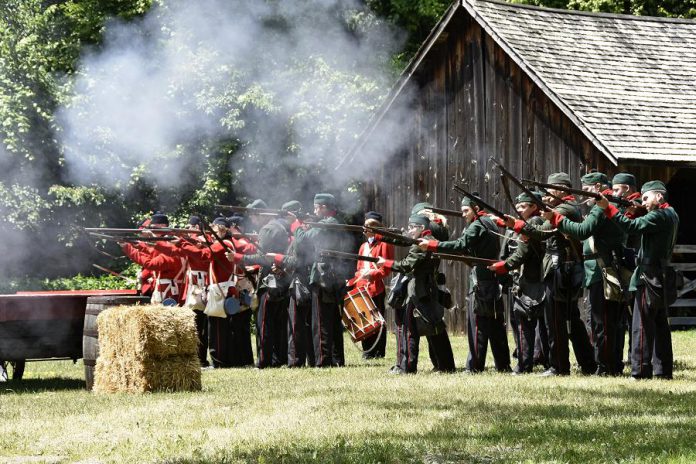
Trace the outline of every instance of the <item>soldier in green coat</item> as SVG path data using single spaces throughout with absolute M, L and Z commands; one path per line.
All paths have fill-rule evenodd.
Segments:
M 502 260 L 487 268 L 499 275 L 512 274 L 513 285 L 511 290 L 513 301 L 511 313 L 511 318 L 513 326 L 513 333 L 517 348 L 518 365 L 513 369 L 513 374 L 531 373 L 534 365 L 535 331 L 539 318 L 543 316 L 543 308 L 545 296 L 545 290 L 542 271 L 542 261 L 544 254 L 544 245 L 541 240 L 524 236 L 511 231 L 503 245 Z M 533 198 L 528 193 L 522 193 L 515 200 L 515 208 L 523 219 L 536 226 L 541 226 L 544 221 L 539 215 L 540 211 Z
M 618 300 L 610 301 L 605 296 L 605 286 L 603 274 L 607 268 L 615 269 L 620 276 L 623 265 L 623 251 L 626 235 L 617 225 L 603 215 L 588 215 L 583 222 L 573 222 L 557 212 L 549 211 L 541 215 L 556 227 L 558 231 L 583 242 L 584 279 L 582 284 L 588 291 L 591 328 L 595 359 L 597 366 L 596 375 L 614 375 L 618 373 L 619 367 L 616 362 L 616 345 L 619 321 L 624 302 L 622 297 Z M 582 190 L 600 194 L 608 183 L 607 175 L 599 172 L 592 172 L 581 177 Z
M 469 372 L 481 372 L 485 367 L 486 354 L 489 339 L 496 369 L 501 372 L 510 372 L 510 356 L 505 325 L 504 308 L 501 292 L 501 287 L 493 271 L 488 270 L 485 266 L 480 265 L 472 267 L 469 277 L 469 301 L 467 330 L 468 334 L 469 352 L 465 369 Z M 465 253 L 471 256 L 490 259 L 499 259 L 500 244 L 496 233 L 497 227 L 493 220 L 478 208 L 469 198 L 465 197 L 461 204 L 462 214 L 467 224 L 460 238 L 450 241 L 442 241 L 422 239 L 418 243 L 422 251 L 456 252 Z
M 508 221 L 508 227 L 513 227 L 515 231 L 527 236 L 545 241 L 545 252 L 543 260 L 543 273 L 546 289 L 544 316 L 549 341 L 549 368 L 542 375 L 546 376 L 569 375 L 570 371 L 569 350 L 569 341 L 572 343 L 576 358 L 583 373 L 590 374 L 596 371 L 596 365 L 586 326 L 581 317 L 577 302 L 581 293 L 584 274 L 581 247 L 577 240 L 567 237 L 555 229 L 553 224 L 546 220 L 541 227 L 519 221 Z M 577 222 L 581 221 L 582 217 L 574 198 L 557 189 L 548 189 L 543 201 L 551 205 L 555 212 Z M 571 183 L 570 177 L 567 173 L 559 172 L 548 176 L 547 183 L 570 187 Z
M 424 251 L 417 245 L 412 245 L 404 259 L 398 261 L 390 260 L 380 257 L 378 264 L 388 270 L 402 274 L 405 278 L 403 284 L 405 288 L 400 290 L 403 294 L 401 302 L 397 304 L 391 299 L 396 311 L 401 311 L 397 318 L 400 322 L 397 344 L 397 365 L 390 371 L 397 374 L 408 373 L 415 373 L 417 369 L 420 337 L 435 335 L 447 331 L 443 319 L 444 309 L 439 303 L 438 287 L 436 281 L 439 260 L 432 257 L 430 252 Z M 407 235 L 412 238 L 418 238 L 431 235 L 429 217 L 416 214 L 409 218 L 408 230 Z M 442 358 L 439 352 L 436 357 Z
M 637 266 L 632 276 L 629 289 L 635 293 L 632 327 L 632 377 L 637 379 L 657 377 L 671 380 L 673 373 L 673 357 L 670 328 L 667 317 L 667 310 L 676 298 L 676 277 L 670 263 L 679 225 L 679 218 L 676 212 L 667 202 L 667 190 L 664 183 L 658 180 L 646 182 L 641 189 L 643 206 L 648 210 L 646 215 L 632 219 L 627 217 L 605 199 L 599 201 L 590 214 L 598 215 L 604 214 L 630 234 L 641 234 L 641 243 L 637 258 Z

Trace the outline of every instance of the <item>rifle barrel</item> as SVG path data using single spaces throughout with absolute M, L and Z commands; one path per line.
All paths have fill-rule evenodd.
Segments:
M 340 224 L 327 223 L 315 222 L 304 222 L 311 227 L 330 230 L 340 230 L 350 232 L 354 232 L 363 233 L 364 229 L 363 226 L 358 225 Z
M 335 250 L 330 250 L 326 249 L 320 251 L 320 256 L 331 257 L 341 259 L 361 261 L 365 261 L 377 263 L 379 260 L 377 257 L 365 256 L 357 254 L 343 252 Z
M 462 217 L 462 215 L 461 211 L 447 209 L 443 208 L 432 207 L 430 208 L 426 208 L 437 214 L 440 214 L 445 216 L 456 217 Z
M 539 182 L 534 180 L 526 179 L 522 179 L 522 182 L 537 186 L 546 189 L 551 189 L 560 190 L 575 195 L 589 197 L 598 200 L 603 196 L 602 194 L 595 192 L 591 192 L 564 186 Z M 636 206 L 631 202 L 623 198 L 612 195 L 604 195 L 604 197 L 611 202 L 624 206 Z
M 469 266 L 484 265 L 488 266 L 498 261 L 495 260 L 475 257 L 464 255 L 451 254 L 441 253 L 433 253 L 432 256 L 437 258 L 454 261 L 459 261 L 469 265 Z
M 365 230 L 366 229 L 376 234 L 382 235 L 384 237 L 390 238 L 400 242 L 404 244 L 404 246 L 410 246 L 418 243 L 418 240 L 407 237 L 399 233 L 396 233 L 385 229 L 374 227 L 369 226 L 365 226 Z
M 507 213 L 504 213 L 466 190 L 458 185 L 454 185 L 453 189 L 459 193 L 469 198 L 480 206 L 480 207 L 489 211 L 495 215 L 501 218 L 505 217 Z

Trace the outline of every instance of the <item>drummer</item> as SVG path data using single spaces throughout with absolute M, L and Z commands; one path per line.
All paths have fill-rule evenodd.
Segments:
M 378 267 L 376 263 L 365 261 L 357 261 L 357 268 L 354 277 L 348 281 L 348 287 L 360 288 L 365 287 L 383 317 L 385 312 L 385 288 L 384 279 L 391 273 L 386 267 Z M 388 260 L 394 260 L 394 248 L 392 244 L 375 240 L 375 233 L 365 230 L 366 241 L 360 246 L 359 255 L 381 258 Z M 384 358 L 385 354 L 387 334 L 385 329 L 378 334 L 369 337 L 362 341 L 363 359 Z M 370 211 L 365 214 L 364 226 L 369 227 L 383 227 L 381 214 L 374 211 Z

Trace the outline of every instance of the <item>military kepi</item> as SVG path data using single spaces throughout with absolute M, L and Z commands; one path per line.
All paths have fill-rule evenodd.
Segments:
M 515 198 L 515 204 L 522 203 L 532 203 L 536 204 L 536 201 L 541 200 L 541 194 L 532 192 L 532 194 L 526 193 L 528 192 L 524 192 L 520 194 Z
M 428 227 L 430 223 L 430 221 L 428 217 L 423 215 L 416 214 L 409 216 L 409 224 L 415 224 L 420 225 L 424 227 Z
M 657 191 L 666 192 L 667 190 L 666 185 L 661 181 L 658 180 L 649 181 L 644 183 L 641 189 L 641 194 L 644 194 L 649 191 Z
M 330 207 L 336 207 L 336 201 L 335 197 L 331 194 L 327 193 L 317 193 L 314 198 L 314 205 L 324 205 Z
M 637 185 L 636 179 L 634 175 L 629 173 L 617 173 L 612 180 L 612 185 L 623 184 L 636 187 Z
M 286 211 L 293 212 L 297 212 L 301 210 L 302 209 L 302 205 L 299 201 L 295 200 L 292 200 L 285 203 L 281 206 L 281 210 Z
M 549 175 L 547 179 L 547 184 L 564 185 L 570 187 L 572 184 L 570 177 L 567 173 L 563 172 L 554 173 Z
M 411 211 L 411 215 L 417 214 L 426 209 L 432 208 L 434 206 L 430 203 L 426 202 L 420 202 L 413 206 L 413 207 Z
M 478 206 L 478 204 L 468 196 L 464 196 L 461 202 L 461 207 L 467 207 Z M 475 197 L 479 197 L 479 196 L 477 192 L 473 192 L 473 196 Z
M 581 177 L 581 183 L 584 185 L 593 185 L 599 183 L 603 185 L 608 184 L 608 180 L 607 176 L 603 173 L 599 172 L 592 172 L 587 174 L 586 174 Z
M 150 221 L 150 225 L 156 225 L 154 224 L 165 225 L 169 226 L 169 220 L 167 216 L 163 213 L 159 211 L 156 211 L 152 216 Z

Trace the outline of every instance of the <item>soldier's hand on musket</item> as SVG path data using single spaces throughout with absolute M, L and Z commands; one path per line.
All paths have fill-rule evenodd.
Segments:
M 609 205 L 609 201 L 608 200 L 604 195 L 600 194 L 601 198 L 596 202 L 597 206 L 598 206 L 602 209 L 606 209 Z
M 423 251 L 428 251 L 429 245 L 430 240 L 423 238 L 419 238 L 417 239 L 418 243 L 417 244 L 419 248 Z
M 142 229 L 140 233 L 140 236 L 150 238 L 155 237 L 155 235 L 153 231 L 149 229 Z
M 552 221 L 554 217 L 554 212 L 551 210 L 545 210 L 540 213 L 541 217 L 548 221 Z
M 379 256 L 378 259 L 377 265 L 379 266 L 383 266 L 386 262 L 387 260 L 383 257 Z

